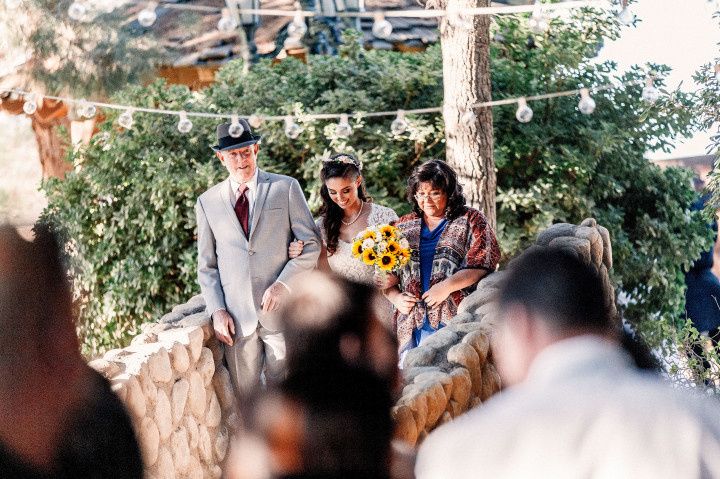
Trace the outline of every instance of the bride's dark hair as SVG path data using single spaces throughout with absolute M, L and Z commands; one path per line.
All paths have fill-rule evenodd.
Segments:
M 326 183 L 327 179 L 341 177 L 343 178 L 354 179 L 361 175 L 360 164 L 358 160 L 352 155 L 343 153 L 331 156 L 328 160 L 324 160 L 320 175 L 322 184 L 320 191 L 320 195 L 323 203 L 320 210 L 320 215 L 323 219 L 322 225 L 325 235 L 327 252 L 330 255 L 334 254 L 338 245 L 342 219 L 344 214 L 343 211 L 330 197 Z M 358 196 L 362 202 L 370 201 L 365 188 L 364 182 L 361 182 L 358 191 Z

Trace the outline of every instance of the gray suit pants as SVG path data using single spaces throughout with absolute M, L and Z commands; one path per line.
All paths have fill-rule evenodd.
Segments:
M 260 382 L 260 376 L 263 371 L 266 382 L 270 384 L 280 382 L 285 376 L 285 367 L 286 347 L 284 337 L 281 332 L 271 332 L 258 323 L 256 331 L 247 337 L 236 337 L 233 346 L 225 346 L 225 356 L 232 381 L 236 391 L 241 399 L 248 396 Z

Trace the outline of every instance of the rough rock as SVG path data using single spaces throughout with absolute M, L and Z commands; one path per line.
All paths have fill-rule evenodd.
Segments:
M 155 418 L 161 440 L 165 441 L 169 438 L 173 428 L 173 422 L 170 402 L 167 395 L 164 390 L 159 390 L 157 396 L 157 401 L 155 409 Z
M 202 377 L 204 386 L 209 386 L 212 380 L 213 376 L 215 372 L 215 365 L 212 353 L 210 349 L 203 347 L 196 367 Z
M 392 413 L 396 425 L 395 430 L 395 437 L 404 441 L 411 445 L 415 445 L 418 433 L 416 424 L 411 409 L 406 405 L 402 405 L 393 408 Z
M 188 401 L 190 387 L 190 383 L 184 379 L 180 379 L 173 385 L 171 394 L 172 400 L 172 406 L 173 424 L 177 425 L 181 420 L 184 417 L 186 405 Z
M 440 368 L 433 366 L 424 366 L 420 367 L 407 368 L 402 370 L 402 374 L 405 384 L 409 384 L 413 382 L 417 376 L 423 373 L 430 372 L 441 372 Z
M 226 455 L 228 449 L 229 441 L 229 434 L 226 428 L 222 428 L 222 429 L 218 431 L 218 434 L 215 440 L 215 452 L 218 462 L 222 462 Z
M 173 462 L 173 458 L 171 452 L 164 446 L 160 448 L 158 455 L 158 459 L 156 463 L 156 470 L 159 478 L 166 479 L 175 479 L 176 475 L 175 472 L 175 468 Z
M 409 368 L 425 366 L 430 366 L 434 361 L 438 351 L 425 345 L 422 346 L 414 348 L 409 351 L 406 356 L 403 364 L 404 368 Z
M 188 443 L 187 433 L 184 427 L 181 426 L 173 433 L 170 442 L 174 460 L 175 471 L 181 475 L 187 472 L 190 463 L 189 459 L 190 457 L 190 451 Z
M 482 401 L 485 401 L 495 393 L 500 390 L 501 384 L 501 379 L 495 367 L 490 363 L 486 363 L 483 368 L 482 373 L 482 384 L 479 396 Z
M 204 425 L 199 425 L 199 442 L 198 447 L 202 461 L 207 464 L 213 464 L 213 454 L 212 450 L 213 446 L 207 427 Z
M 598 225 L 597 229 L 603 241 L 603 263 L 608 270 L 612 269 L 613 263 L 612 245 L 610 236 L 609 231 L 605 227 Z
M 187 347 L 182 344 L 178 343 L 173 343 L 172 346 L 170 355 L 171 355 L 173 369 L 179 374 L 184 374 L 188 369 L 190 365 L 190 357 L 188 352 Z
M 558 223 L 552 225 L 545 230 L 539 233 L 536 242 L 537 245 L 542 246 L 548 246 L 554 239 L 562 237 L 573 237 L 577 227 L 576 225 L 565 223 Z
M 144 463 L 147 467 L 154 465 L 157 460 L 160 446 L 160 438 L 157 426 L 151 418 L 145 417 L 142 421 L 139 429 L 138 436 L 139 441 L 142 450 Z
M 482 288 L 478 287 L 478 289 L 462 300 L 462 301 L 458 307 L 458 313 L 463 312 L 473 312 L 483 305 L 494 300 L 498 290 L 494 288 Z
M 190 388 L 189 395 L 189 406 L 194 416 L 200 420 L 204 419 L 206 403 L 206 391 L 204 387 L 202 377 L 199 372 L 193 371 L 189 377 Z
M 487 334 L 481 330 L 477 330 L 469 333 L 463 338 L 462 342 L 471 345 L 475 350 L 477 352 L 480 364 L 484 364 L 487 358 L 490 346 L 490 340 Z
M 218 399 L 214 392 L 210 392 L 210 399 L 208 407 L 205 421 L 208 427 L 216 427 L 221 423 L 222 413 Z
M 465 368 L 459 367 L 453 369 L 449 374 L 449 375 L 453 382 L 453 387 L 450 399 L 456 402 L 463 411 L 467 409 L 472 391 L 472 382 L 470 372 Z
M 230 377 L 229 372 L 225 367 L 221 367 L 216 372 L 212 380 L 214 389 L 218 397 L 220 403 L 223 410 L 234 408 L 234 404 L 235 398 L 233 388 Z
M 587 263 L 592 263 L 590 243 L 587 239 L 571 237 L 554 238 L 550 243 L 549 246 L 553 248 L 558 248 L 570 251 L 578 255 L 581 259 Z

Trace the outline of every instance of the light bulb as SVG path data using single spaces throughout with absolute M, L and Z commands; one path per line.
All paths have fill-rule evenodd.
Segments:
M 347 114 L 341 114 L 340 119 L 335 129 L 335 135 L 341 138 L 346 138 L 352 135 L 353 130 L 349 122 L 349 118 Z
M 518 102 L 518 108 L 515 115 L 517 120 L 522 123 L 527 123 L 531 121 L 533 117 L 533 111 L 527 104 L 525 98 L 520 98 Z
M 302 38 L 306 34 L 307 30 L 307 26 L 304 19 L 302 15 L 298 11 L 295 15 L 292 21 L 287 28 L 287 35 L 290 37 Z
M 179 115 L 179 120 L 177 126 L 178 132 L 185 134 L 189 133 L 193 129 L 193 124 L 191 120 L 187 116 L 186 112 L 182 111 Z
M 635 17 L 629 7 L 625 6 L 617 15 L 618 20 L 624 25 L 628 26 L 633 23 Z
M 37 104 L 36 98 L 34 94 L 31 93 L 25 96 L 25 100 L 23 106 L 23 110 L 25 114 L 29 115 L 33 115 L 37 110 L 38 105 Z
M 133 114 L 132 110 L 128 109 L 119 115 L 118 120 L 118 124 L 123 128 L 128 130 L 132 128 L 134 120 L 133 119 Z
M 719 82 L 720 82 L 720 64 L 716 64 L 714 68 L 715 75 L 715 79 Z
M 391 131 L 393 135 L 397 136 L 402 134 L 406 132 L 408 128 L 408 123 L 405 117 L 405 113 L 403 110 L 399 110 L 396 117 L 391 124 Z
M 222 32 L 227 32 L 225 33 L 233 32 L 237 29 L 239 25 L 236 21 L 231 15 L 228 9 L 222 9 L 222 16 L 217 25 L 217 29 Z
M 291 139 L 297 139 L 303 131 L 302 127 L 295 122 L 292 116 L 286 116 L 284 122 L 285 120 L 285 126 L 284 131 L 287 137 Z
M 374 36 L 378 38 L 385 39 L 389 38 L 393 31 L 393 27 L 391 23 L 386 19 L 382 13 L 380 13 L 375 16 L 375 19 L 372 28 L 372 32 Z
M 93 118 L 96 114 L 97 110 L 95 105 L 92 103 L 86 102 L 84 109 L 84 114 L 83 116 L 88 119 L 89 119 Z
M 72 20 L 81 21 L 86 17 L 87 11 L 85 4 L 79 1 L 75 1 L 68 7 L 68 15 Z
M 581 113 L 585 115 L 590 115 L 595 111 L 596 105 L 595 101 L 590 97 L 588 89 L 584 88 L 580 90 L 581 99 L 578 104 L 578 108 Z
M 263 118 L 261 116 L 253 114 L 248 118 L 248 122 L 251 127 L 254 128 L 259 128 L 263 122 Z
M 284 41 L 283 46 L 286 50 L 301 48 L 303 47 L 301 37 L 292 36 L 288 36 Z
M 88 102 L 84 99 L 80 99 L 76 105 L 76 113 L 79 118 L 89 119 L 95 116 L 96 112 L 96 108 L 94 104 Z
M 646 84 L 642 91 L 641 97 L 644 102 L 648 103 L 653 104 L 659 99 L 660 93 L 656 87 L 654 86 L 652 77 L 647 77 Z
M 149 2 L 145 8 L 138 14 L 138 21 L 141 26 L 145 27 L 149 27 L 153 25 L 157 19 L 157 15 L 156 10 L 157 4 L 154 2 Z
M 240 137 L 244 133 L 244 128 L 239 122 L 238 115 L 233 115 L 231 120 L 231 124 L 228 129 L 228 133 L 231 137 L 236 138 Z
M 467 126 L 471 126 L 477 122 L 477 118 L 472 108 L 468 108 L 462 113 L 460 117 L 460 121 L 463 125 Z
M 5 5 L 7 9 L 14 9 L 18 7 L 19 7 L 22 2 L 21 0 L 5 0 Z
M 535 14 L 529 19 L 528 24 L 529 27 L 532 32 L 539 35 L 545 34 L 549 29 L 550 26 L 548 20 L 542 15 L 536 16 Z

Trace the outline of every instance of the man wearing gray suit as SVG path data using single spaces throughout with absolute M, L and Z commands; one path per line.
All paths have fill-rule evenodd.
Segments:
M 287 285 L 291 277 L 315 267 L 320 251 L 320 240 L 300 185 L 295 179 L 262 171 L 256 166 L 260 137 L 253 134 L 247 122 L 240 119 L 241 135 L 230 136 L 231 124 L 223 123 L 217 127 L 218 144 L 211 147 L 230 175 L 226 180 L 210 188 L 199 197 L 195 206 L 198 229 L 198 278 L 207 309 L 211 316 L 216 337 L 225 345 L 225 356 L 236 391 L 242 395 L 249 393 L 258 382 L 262 371 L 268 381 L 280 380 L 284 373 L 285 346 L 280 319 L 269 313 L 277 309 L 288 292 Z M 294 238 L 304 242 L 303 254 L 292 260 L 288 258 L 288 246 Z

